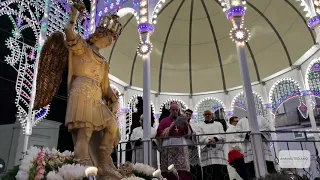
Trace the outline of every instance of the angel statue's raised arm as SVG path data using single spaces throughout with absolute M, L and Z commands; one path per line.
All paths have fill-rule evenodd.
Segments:
M 64 28 L 65 36 L 60 32 L 53 33 L 47 40 L 43 48 L 39 61 L 39 69 L 37 81 L 36 107 L 41 107 L 50 103 L 58 90 L 61 82 L 63 70 L 68 66 L 68 99 L 65 123 L 72 135 L 75 148 L 75 157 L 81 165 L 93 165 L 98 167 L 98 171 L 99 179 L 120 179 L 122 176 L 118 172 L 112 161 L 111 154 L 114 148 L 119 142 L 120 138 L 120 134 L 116 116 L 118 105 L 118 98 L 110 87 L 109 76 L 109 65 L 104 57 L 99 53 L 99 49 L 105 48 L 111 45 L 119 36 L 122 30 L 122 26 L 117 15 L 110 15 L 102 17 L 94 33 L 86 40 L 74 32 L 74 27 L 80 12 L 85 6 L 81 3 L 73 3 L 69 20 Z

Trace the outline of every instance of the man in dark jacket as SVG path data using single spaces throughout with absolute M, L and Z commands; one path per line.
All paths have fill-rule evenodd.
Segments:
M 222 108 L 219 109 L 214 112 L 214 121 L 220 122 L 223 126 L 224 131 L 226 132 L 227 128 L 228 128 L 227 125 L 226 120 L 224 118 L 225 116 L 224 109 Z

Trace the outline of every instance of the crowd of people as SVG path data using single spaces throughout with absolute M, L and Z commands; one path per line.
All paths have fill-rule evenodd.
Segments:
M 204 121 L 196 123 L 191 122 L 193 111 L 188 109 L 181 113 L 179 105 L 173 102 L 170 106 L 170 115 L 161 120 L 157 128 L 151 128 L 151 134 L 153 138 L 153 147 L 152 156 L 156 158 L 157 150 L 160 154 L 160 168 L 163 176 L 169 180 L 176 180 L 178 175 L 168 170 L 168 167 L 173 164 L 178 173 L 179 179 L 184 180 L 247 180 L 255 178 L 255 172 L 253 162 L 253 155 L 250 141 L 249 130 L 249 122 L 247 118 L 230 117 L 228 124 L 222 117 L 216 117 L 213 111 L 210 109 L 203 111 Z M 140 118 L 141 127 L 135 128 L 131 136 L 132 146 L 135 152 L 133 153 L 132 162 L 143 162 L 143 153 L 141 140 L 143 129 L 142 125 L 143 117 Z M 271 151 L 267 142 L 263 142 L 265 159 L 268 172 L 272 174 L 276 172 Z M 230 162 L 230 157 L 228 163 L 228 152 L 235 151 L 242 155 L 243 162 L 239 166 L 239 162 Z M 258 116 L 258 121 L 261 131 L 270 131 L 268 120 L 261 116 Z M 263 133 L 262 138 L 269 140 L 271 137 L 269 133 Z M 157 159 L 153 158 L 152 165 L 157 168 Z

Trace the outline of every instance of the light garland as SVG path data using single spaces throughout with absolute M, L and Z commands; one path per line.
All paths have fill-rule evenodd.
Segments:
M 175 102 L 179 104 L 181 110 L 185 110 L 189 108 L 188 107 L 186 103 L 179 99 L 173 98 L 171 98 L 165 101 L 165 102 L 160 105 L 160 108 L 159 113 L 161 116 L 162 112 L 162 108 L 163 110 L 164 106 L 168 106 L 166 107 L 169 108 L 172 102 Z
M 305 12 L 305 17 L 309 18 L 310 17 L 312 16 L 312 13 L 310 9 L 311 7 L 309 7 L 307 3 L 306 4 L 305 0 L 295 0 L 299 2 L 300 2 L 300 6 L 303 7 L 303 11 Z M 314 0 L 314 4 L 312 4 L 311 5 L 313 6 L 314 5 L 317 7 L 318 6 L 320 5 L 318 3 L 318 0 Z M 319 14 L 317 11 L 317 10 L 315 11 Z M 318 4 L 318 5 L 317 5 L 315 4 Z
M 157 22 L 157 18 L 160 11 L 163 6 L 163 4 L 164 4 L 166 0 L 159 0 L 154 9 L 152 13 L 152 23 L 155 25 Z
M 293 79 L 289 78 L 283 78 L 274 83 L 270 90 L 269 95 L 269 99 L 272 104 L 272 112 L 273 116 L 275 116 L 277 111 L 282 104 L 293 98 L 298 97 L 299 99 L 299 103 L 298 110 L 301 115 L 304 119 L 308 117 L 308 110 L 302 99 L 302 92 L 298 83 L 298 82 Z
M 143 95 L 141 94 L 137 94 L 131 97 L 130 98 L 127 104 L 128 108 L 129 108 L 129 112 L 126 117 L 127 120 L 128 118 L 128 122 L 126 122 L 126 135 L 124 140 L 126 141 L 129 140 L 129 134 L 131 133 L 132 117 L 133 112 L 137 112 L 137 110 L 135 106 L 137 105 L 138 101 L 138 97 L 141 97 L 143 100 Z M 155 114 L 155 107 L 153 103 L 154 102 L 150 102 L 151 107 L 152 109 L 152 113 Z
M 199 114 L 206 110 L 208 109 L 212 109 L 214 111 L 218 110 L 222 108 L 226 109 L 224 103 L 220 100 L 214 97 L 208 97 L 201 99 L 195 106 L 195 111 L 194 109 L 196 116 L 197 122 L 203 121 L 205 119 Z
M 5 61 L 9 64 L 18 72 L 16 84 L 15 89 L 17 93 L 15 99 L 15 103 L 18 110 L 17 117 L 24 128 L 25 126 L 28 111 L 30 107 L 29 106 L 30 99 L 33 79 L 34 64 L 30 64 L 30 61 L 34 63 L 33 59 L 37 51 L 37 49 L 17 40 L 17 39 L 11 37 L 6 40 L 6 44 L 11 52 L 11 54 L 5 57 Z M 35 111 L 35 125 L 47 116 L 49 112 L 50 106 L 47 106 Z
M 137 98 L 140 97 L 143 99 L 143 95 L 141 94 L 137 94 L 133 96 L 129 99 L 127 106 L 128 104 L 128 107 L 133 106 L 135 106 L 137 102 Z M 150 102 L 150 104 L 152 108 L 152 111 L 155 115 L 155 107 L 153 103 L 154 102 Z M 135 110 L 134 112 L 136 112 Z
M 90 28 L 89 30 L 90 34 L 94 33 L 96 25 L 96 8 L 97 0 L 93 0 L 91 1 L 91 5 L 90 20 L 90 24 L 89 28 Z
M 310 92 L 309 94 L 314 96 L 318 98 L 320 98 L 320 58 L 314 58 L 309 64 L 307 68 L 305 76 L 305 80 L 307 88 L 308 90 L 309 88 Z
M 148 0 L 141 0 L 140 5 L 139 20 L 139 24 L 142 23 L 142 24 L 144 23 L 148 23 Z
M 246 100 L 243 92 L 240 92 L 234 97 L 231 103 L 231 111 L 233 112 L 235 107 L 238 108 L 243 109 L 241 110 L 247 111 Z M 263 101 L 262 97 L 257 93 L 253 91 L 254 103 L 255 103 L 256 111 L 257 115 L 266 115 L 266 109 L 264 108 Z
M 234 27 L 231 31 L 230 29 L 230 34 L 229 34 L 231 39 L 237 43 L 241 43 L 248 42 L 250 39 L 251 35 L 249 31 L 245 28 L 240 28 Z
M 147 41 L 149 42 L 141 42 L 138 47 L 137 50 L 138 55 L 141 57 L 145 57 L 149 56 L 152 51 L 153 46 L 151 42 Z
M 128 8 L 123 8 L 119 9 L 119 12 L 118 10 L 117 14 L 120 18 L 126 15 L 127 14 L 133 14 L 135 17 L 137 21 L 137 24 L 139 24 L 139 16 L 136 10 L 132 8 L 126 7 Z
M 51 35 L 52 33 L 57 31 L 62 32 L 64 27 L 68 20 L 70 11 L 71 11 L 71 6 L 67 1 L 63 0 L 61 1 L 53 1 L 49 6 L 49 15 L 47 20 L 46 21 L 48 22 L 42 22 L 48 24 L 47 29 L 47 36 Z M 82 37 L 86 39 L 89 37 L 91 25 L 90 22 L 92 20 L 87 12 L 85 12 L 78 18 L 77 22 L 76 31 L 78 31 L 78 34 L 82 36 Z
M 223 9 L 222 8 L 223 12 L 225 12 L 229 9 L 233 7 L 242 6 L 244 6 L 244 8 L 246 4 L 246 0 L 219 0 L 220 4 Z

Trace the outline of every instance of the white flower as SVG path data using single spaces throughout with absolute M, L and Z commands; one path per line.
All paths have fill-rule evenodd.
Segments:
M 63 165 L 60 169 L 59 167 L 59 173 L 64 179 L 68 180 L 72 180 L 79 179 L 79 180 L 85 177 L 85 171 L 87 167 L 82 166 L 79 164 L 73 165 L 75 164 L 69 165 L 71 164 L 65 164 L 67 165 Z
M 38 154 L 41 150 L 36 147 L 31 147 L 27 152 L 27 156 L 31 156 L 36 158 Z
M 16 180 L 28 180 L 29 178 L 29 176 L 27 172 L 25 171 L 23 171 L 19 170 L 16 176 L 15 175 Z
M 140 163 L 137 163 L 133 165 L 134 170 L 145 174 L 150 176 L 154 175 L 153 174 L 156 170 L 156 169 L 150 166 Z
M 65 152 L 61 153 L 61 156 L 65 157 L 70 156 L 74 155 L 73 154 L 72 152 L 68 151 L 63 151 Z
M 43 147 L 42 152 L 49 154 L 51 154 L 51 152 L 49 148 L 47 147 L 45 148 L 44 149 Z
M 61 153 L 54 148 L 52 148 L 51 153 L 55 155 L 58 154 L 59 154 Z
M 63 178 L 59 173 L 58 175 L 55 171 L 51 171 L 47 174 L 47 178 L 46 176 L 47 180 L 63 180 Z
M 138 177 L 131 177 L 127 178 L 123 178 L 120 180 L 145 180 L 145 179 Z
M 32 164 L 32 162 L 36 160 L 37 156 L 40 151 L 41 150 L 35 147 L 31 147 L 26 153 L 23 157 L 22 161 L 21 159 L 21 165 L 20 163 L 18 174 L 17 172 L 16 179 L 19 180 L 28 180 L 29 176 L 29 169 L 31 168 Z

